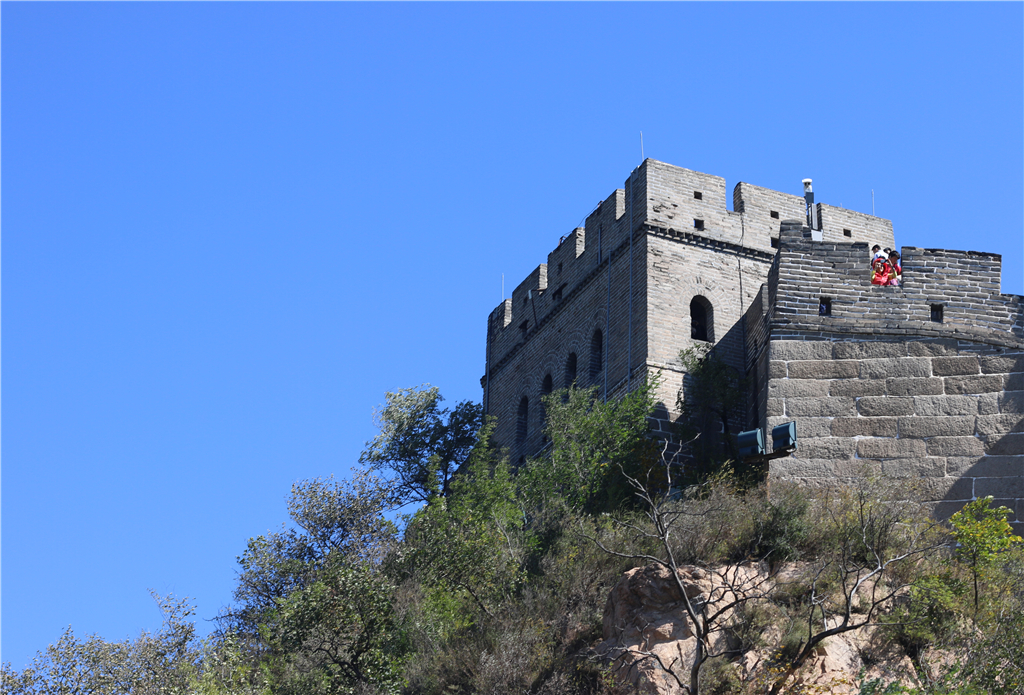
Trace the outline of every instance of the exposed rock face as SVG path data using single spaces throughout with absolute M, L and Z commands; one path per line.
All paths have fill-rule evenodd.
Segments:
M 685 611 L 680 584 L 694 607 L 709 599 L 719 607 L 731 602 L 747 588 L 751 595 L 765 593 L 769 587 L 763 568 L 752 565 L 709 570 L 688 566 L 678 569 L 678 584 L 667 567 L 650 565 L 627 571 L 613 588 L 606 604 L 603 621 L 603 639 L 595 651 L 609 661 L 619 683 L 634 692 L 662 695 L 676 695 L 685 691 L 680 684 L 688 684 L 696 646 L 692 625 Z M 887 643 L 878 630 L 864 629 L 830 637 L 787 684 L 786 691 L 817 687 L 820 691 L 842 695 L 857 693 L 859 679 L 883 678 L 887 682 L 899 680 L 908 685 L 916 685 L 913 664 L 902 651 Z M 744 652 L 730 651 L 738 679 L 752 687 L 755 680 L 765 677 L 765 666 L 772 650 L 765 648 Z M 716 631 L 710 639 L 712 652 L 726 651 L 727 638 L 724 632 Z M 783 625 L 771 625 L 764 640 L 771 645 L 780 639 Z M 720 618 L 720 624 L 726 624 L 734 617 L 727 611 Z M 795 568 L 787 567 L 776 578 L 791 575 Z M 871 664 L 865 662 L 864 654 L 872 654 Z
M 611 660 L 620 682 L 630 684 L 645 693 L 679 693 L 678 682 L 665 671 L 670 669 L 686 682 L 695 646 L 692 626 L 685 610 L 680 584 L 692 602 L 701 600 L 710 588 L 706 571 L 693 567 L 679 570 L 679 582 L 675 582 L 669 569 L 656 564 L 629 570 L 613 588 L 606 605 L 603 621 L 603 641 L 596 650 Z

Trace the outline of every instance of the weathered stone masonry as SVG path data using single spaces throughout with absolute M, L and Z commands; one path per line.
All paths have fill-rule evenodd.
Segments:
M 989 254 L 903 247 L 903 287 L 870 286 L 869 252 L 863 244 L 813 243 L 807 229 L 785 225 L 768 289 L 774 299 L 760 317 L 748 316 L 749 323 L 760 323 L 771 339 L 754 359 L 766 374 L 757 396 L 765 426 L 796 419 L 800 444 L 793 456 L 773 462 L 772 477 L 798 480 L 811 487 L 871 474 L 908 478 L 908 492 L 933 505 L 936 515 L 944 518 L 976 496 L 992 495 L 1024 520 L 1024 297 L 999 294 L 1000 256 Z M 831 316 L 818 315 L 822 297 L 831 299 Z
M 677 353 L 693 344 L 691 304 L 707 314 L 708 340 L 730 364 L 747 374 L 753 385 L 743 426 L 769 426 L 795 418 L 801 445 L 793 456 L 773 462 L 771 477 L 799 480 L 810 487 L 878 472 L 915 479 L 913 489 L 943 517 L 975 495 L 993 494 L 1024 519 L 1024 299 L 999 293 L 1000 257 L 988 254 L 904 247 L 902 288 L 870 286 L 870 245 L 894 246 L 892 224 L 886 220 L 818 203 L 812 211 L 822 232 L 818 242 L 804 225 L 804 198 L 741 183 L 733 189 L 733 210 L 727 210 L 725 181 L 717 177 L 647 159 L 604 201 L 489 316 L 484 406 L 498 421 L 495 438 L 517 459 L 543 448 L 540 396 L 568 384 L 595 385 L 612 397 L 656 372 L 661 374 L 655 433 L 667 437 L 684 374 Z M 818 315 L 823 298 L 831 315 Z

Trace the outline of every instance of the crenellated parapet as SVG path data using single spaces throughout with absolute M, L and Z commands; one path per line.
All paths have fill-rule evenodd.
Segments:
M 989 253 L 908 247 L 902 249 L 902 287 L 871 285 L 870 251 L 867 243 L 833 243 L 813 241 L 810 230 L 798 224 L 783 226 L 777 278 L 772 289 L 774 295 L 773 334 L 807 338 L 826 333 L 909 335 L 940 338 L 960 337 L 992 345 L 1008 347 L 1024 347 L 1024 305 L 1020 296 L 1000 294 L 1001 256 Z M 823 302 L 829 305 L 828 315 L 820 315 Z

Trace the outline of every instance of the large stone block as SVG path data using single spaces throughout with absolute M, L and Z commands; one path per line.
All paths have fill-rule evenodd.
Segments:
M 852 416 L 856 414 L 856 406 L 854 398 L 836 397 L 827 398 L 796 398 L 786 399 L 786 415 L 795 416 L 818 417 L 839 417 Z
M 947 475 L 969 477 L 991 477 L 1024 476 L 1024 457 L 1016 456 L 985 456 L 981 457 L 947 457 Z
M 985 435 L 1004 434 L 1014 432 L 1024 432 L 1024 415 L 1020 414 L 998 414 L 996 415 L 982 415 L 978 416 L 976 425 L 978 434 Z
M 789 478 L 813 478 L 817 477 L 826 478 L 849 476 L 853 474 L 850 468 L 850 461 L 843 459 L 819 459 L 790 457 L 771 461 L 771 473 L 772 477 Z M 865 469 L 858 467 L 859 471 Z
M 927 455 L 925 441 L 913 439 L 874 438 L 856 440 L 856 449 L 858 457 L 879 459 L 898 458 L 919 458 Z
M 913 396 L 915 414 L 923 416 L 958 416 L 975 415 L 979 412 L 977 399 L 967 396 Z
M 838 359 L 892 358 L 907 357 L 907 347 L 905 342 L 866 341 L 862 342 L 844 342 L 833 343 L 833 358 Z
M 805 439 L 815 438 L 832 437 L 831 426 L 834 419 L 830 417 L 822 417 L 818 418 L 808 417 L 801 417 L 796 420 L 797 424 L 797 429 L 798 441 L 802 444 Z M 765 434 L 767 444 L 771 438 L 771 427 Z M 793 418 L 782 418 L 776 424 L 781 424 Z
M 915 411 L 914 398 L 908 398 L 880 396 L 881 397 L 864 397 L 857 400 L 857 408 L 860 415 L 867 417 L 912 415 Z
M 1009 477 L 1005 478 L 976 478 L 974 488 L 975 495 L 979 497 L 990 495 L 996 498 L 1010 498 L 1014 499 L 1024 497 L 1024 478 L 1016 477 Z
M 1008 392 L 1004 392 L 998 395 L 998 405 L 1000 413 L 1020 414 L 1024 414 L 1024 391 L 1012 391 Z
M 880 396 L 885 394 L 885 380 L 850 379 L 839 379 L 828 382 L 830 386 L 829 396 L 847 396 L 851 397 L 872 396 Z
M 908 356 L 954 356 L 958 354 L 958 342 L 954 339 L 938 339 L 930 341 L 914 341 L 907 343 Z
M 974 498 L 974 491 L 973 478 L 936 477 L 934 478 L 924 478 L 918 481 L 918 485 L 915 497 L 920 500 L 928 500 L 935 501 L 944 500 L 969 501 Z
M 787 374 L 786 362 L 782 361 L 769 361 L 768 378 L 771 379 L 775 379 L 786 378 Z
M 815 361 L 789 361 L 788 366 L 788 373 L 790 378 L 797 379 L 836 379 L 853 378 L 858 376 L 858 361 L 839 361 L 827 360 Z
M 897 417 L 853 417 L 851 418 L 839 418 L 831 419 L 831 435 L 837 437 L 855 437 L 859 436 L 880 437 L 897 437 Z
M 991 415 L 999 413 L 999 401 L 1001 394 L 991 393 L 987 394 L 978 394 L 978 411 L 979 415 Z
M 844 438 L 800 439 L 798 426 L 798 448 L 795 454 L 801 458 L 814 459 L 848 459 L 853 458 L 856 440 Z
M 829 382 L 810 379 L 778 379 L 769 381 L 768 396 L 772 398 L 807 397 L 824 397 L 829 395 Z
M 927 358 L 908 358 L 876 359 L 865 359 L 860 362 L 860 378 L 918 377 L 931 377 L 931 360 Z
M 977 356 L 959 356 L 957 357 L 937 357 L 932 359 L 932 371 L 935 376 L 970 375 L 979 374 L 979 364 Z
M 1007 354 L 1009 355 L 989 356 L 982 356 L 979 360 L 982 372 L 988 374 L 997 373 L 1024 372 L 1024 354 Z
M 935 437 L 927 440 L 927 453 L 931 456 L 966 457 L 975 456 L 979 457 L 985 454 L 985 443 L 980 439 L 974 436 L 950 436 L 946 437 Z
M 944 386 L 942 378 L 935 378 L 906 377 L 902 378 L 890 378 L 886 380 L 886 394 L 894 396 L 938 395 L 943 393 Z
M 881 466 L 882 474 L 890 477 L 901 478 L 939 477 L 945 476 L 945 459 L 933 457 L 924 457 L 922 458 L 895 458 L 882 461 Z
M 796 341 L 774 340 L 770 342 L 769 355 L 770 360 L 781 360 L 785 361 L 798 360 L 827 360 L 832 358 L 832 343 L 825 341 Z
M 990 455 L 1024 455 L 1024 433 L 1013 433 L 1009 434 L 985 435 L 984 439 L 986 443 L 986 453 Z
M 946 394 L 976 394 L 998 392 L 1003 390 L 1003 375 L 998 375 L 960 376 L 948 377 L 943 380 Z
M 973 435 L 975 430 L 975 417 L 971 416 L 949 417 L 922 416 L 900 417 L 898 424 L 900 437 L 917 438 Z
M 785 402 L 783 399 L 773 398 L 768 398 L 766 401 L 766 415 L 770 417 L 773 416 L 781 416 L 785 415 Z
M 1008 391 L 1019 391 L 1024 390 L 1024 373 L 1012 373 L 1010 374 L 1003 375 L 1003 390 Z
M 934 519 L 943 521 L 948 519 L 955 513 L 961 510 L 965 503 L 961 501 L 941 501 L 937 502 L 927 503 L 923 506 L 929 510 L 929 512 Z

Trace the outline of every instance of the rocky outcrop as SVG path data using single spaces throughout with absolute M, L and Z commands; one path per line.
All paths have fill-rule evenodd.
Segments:
M 603 639 L 594 651 L 608 663 L 618 683 L 630 692 L 670 695 L 684 693 L 696 647 L 695 632 L 684 606 L 683 592 L 697 609 L 707 601 L 718 608 L 736 603 L 735 599 L 749 595 L 753 604 L 755 597 L 767 595 L 780 576 L 792 578 L 800 572 L 791 566 L 770 579 L 762 566 L 748 565 L 706 569 L 689 566 L 678 569 L 678 582 L 666 566 L 652 565 L 628 570 L 613 588 L 606 604 L 603 621 Z M 842 695 L 858 693 L 857 681 L 881 678 L 886 682 L 900 681 L 908 685 L 916 685 L 913 663 L 898 647 L 887 644 L 880 630 L 867 628 L 830 637 L 789 681 L 784 692 L 811 691 Z M 712 631 L 710 642 L 711 652 L 726 652 L 737 683 L 744 683 L 738 693 L 767 683 L 771 676 L 769 664 L 784 633 L 783 619 L 765 625 L 761 647 L 743 650 L 743 644 L 736 641 L 735 631 L 720 629 Z M 719 626 L 736 626 L 743 617 L 728 609 L 718 619 Z M 770 600 L 760 597 L 760 603 L 767 605 Z

